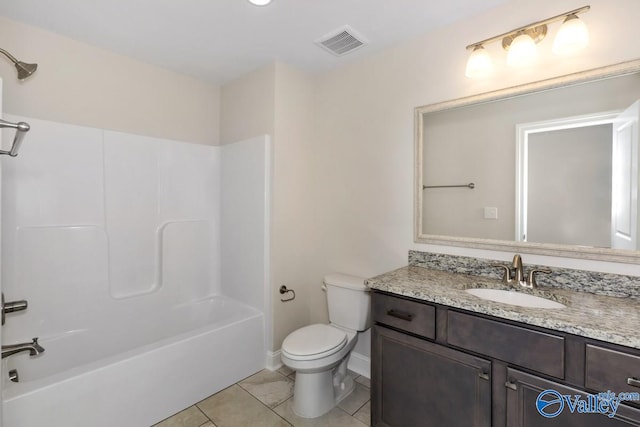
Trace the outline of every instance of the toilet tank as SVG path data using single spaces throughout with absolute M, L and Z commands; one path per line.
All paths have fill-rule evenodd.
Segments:
M 371 299 L 369 289 L 364 285 L 365 279 L 360 277 L 337 273 L 324 276 L 324 282 L 326 289 L 330 323 L 349 329 L 357 331 L 363 331 L 367 329 L 371 326 L 370 300 Z

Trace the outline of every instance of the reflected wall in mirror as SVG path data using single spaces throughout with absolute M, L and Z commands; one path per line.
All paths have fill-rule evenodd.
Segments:
M 416 109 L 416 241 L 587 258 L 632 262 L 639 260 L 637 195 L 638 185 L 638 104 L 630 108 L 640 97 L 640 60 L 525 86 Z M 465 185 L 474 182 L 474 187 L 436 187 L 452 185 Z

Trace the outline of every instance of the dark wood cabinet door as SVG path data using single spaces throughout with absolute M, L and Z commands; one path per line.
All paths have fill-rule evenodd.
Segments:
M 507 426 L 512 427 L 621 427 L 640 426 L 640 410 L 621 404 L 613 418 L 597 413 L 572 413 L 565 401 L 562 411 L 556 417 L 546 418 L 537 411 L 536 401 L 540 393 L 546 390 L 553 390 L 562 395 L 574 396 L 579 395 L 587 400 L 587 392 L 544 379 L 512 369 L 508 369 L 507 406 Z M 543 411 L 549 415 L 560 410 L 560 403 L 555 403 Z M 544 399 L 549 401 L 554 399 Z
M 457 351 L 377 325 L 373 327 L 372 342 L 372 426 L 410 427 L 442 427 L 489 427 L 491 423 L 491 383 L 490 379 L 491 365 L 489 361 Z

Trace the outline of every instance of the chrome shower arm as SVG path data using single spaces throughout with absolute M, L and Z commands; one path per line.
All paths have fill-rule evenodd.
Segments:
M 19 63 L 18 62 L 18 61 L 15 57 L 5 50 L 1 48 L 0 49 L 0 53 L 2 53 L 3 54 L 15 64 Z
M 37 69 L 38 65 L 34 63 L 33 64 L 27 63 L 20 61 L 4 49 L 0 48 L 0 52 L 13 62 L 18 73 L 18 79 L 23 80 L 32 75 Z

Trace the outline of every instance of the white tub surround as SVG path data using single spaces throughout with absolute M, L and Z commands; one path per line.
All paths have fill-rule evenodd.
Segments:
M 26 311 L 9 315 L 3 329 L 2 344 L 23 342 L 37 336 L 45 352 L 35 358 L 23 353 L 4 359 L 2 373 L 5 424 L 13 427 L 45 425 L 148 426 L 265 367 L 266 354 L 265 311 L 268 307 L 266 265 L 268 242 L 268 137 L 261 137 L 222 148 L 177 142 L 8 115 L 9 120 L 29 121 L 32 127 L 18 157 L 2 160 L 2 288 L 8 300 L 25 299 L 30 303 Z M 241 203 L 224 203 L 224 181 L 228 180 Z M 9 369 L 19 369 L 20 383 L 8 382 Z M 251 176 L 251 180 L 237 180 L 228 170 Z
M 146 345 L 76 366 L 71 366 L 70 360 L 95 347 L 118 345 L 117 335 L 134 333 L 132 325 L 114 325 L 110 331 L 101 331 L 72 333 L 57 340 L 45 340 L 41 342 L 47 351 L 40 357 L 31 360 L 27 354 L 8 362 L 9 368 L 18 368 L 22 382 L 5 384 L 4 403 L 4 422 L 6 426 L 91 426 L 99 427 L 151 425 L 189 406 L 259 370 L 264 366 L 262 342 L 264 323 L 263 315 L 255 309 L 224 297 L 214 297 L 181 308 L 168 317 L 160 311 L 156 317 L 157 325 L 173 323 L 184 316 L 192 317 L 191 322 L 182 322 L 187 329 L 183 332 Z M 104 332 L 115 342 L 99 342 Z M 146 337 L 142 334 L 139 338 L 144 342 Z M 155 332 L 164 328 L 153 327 Z

